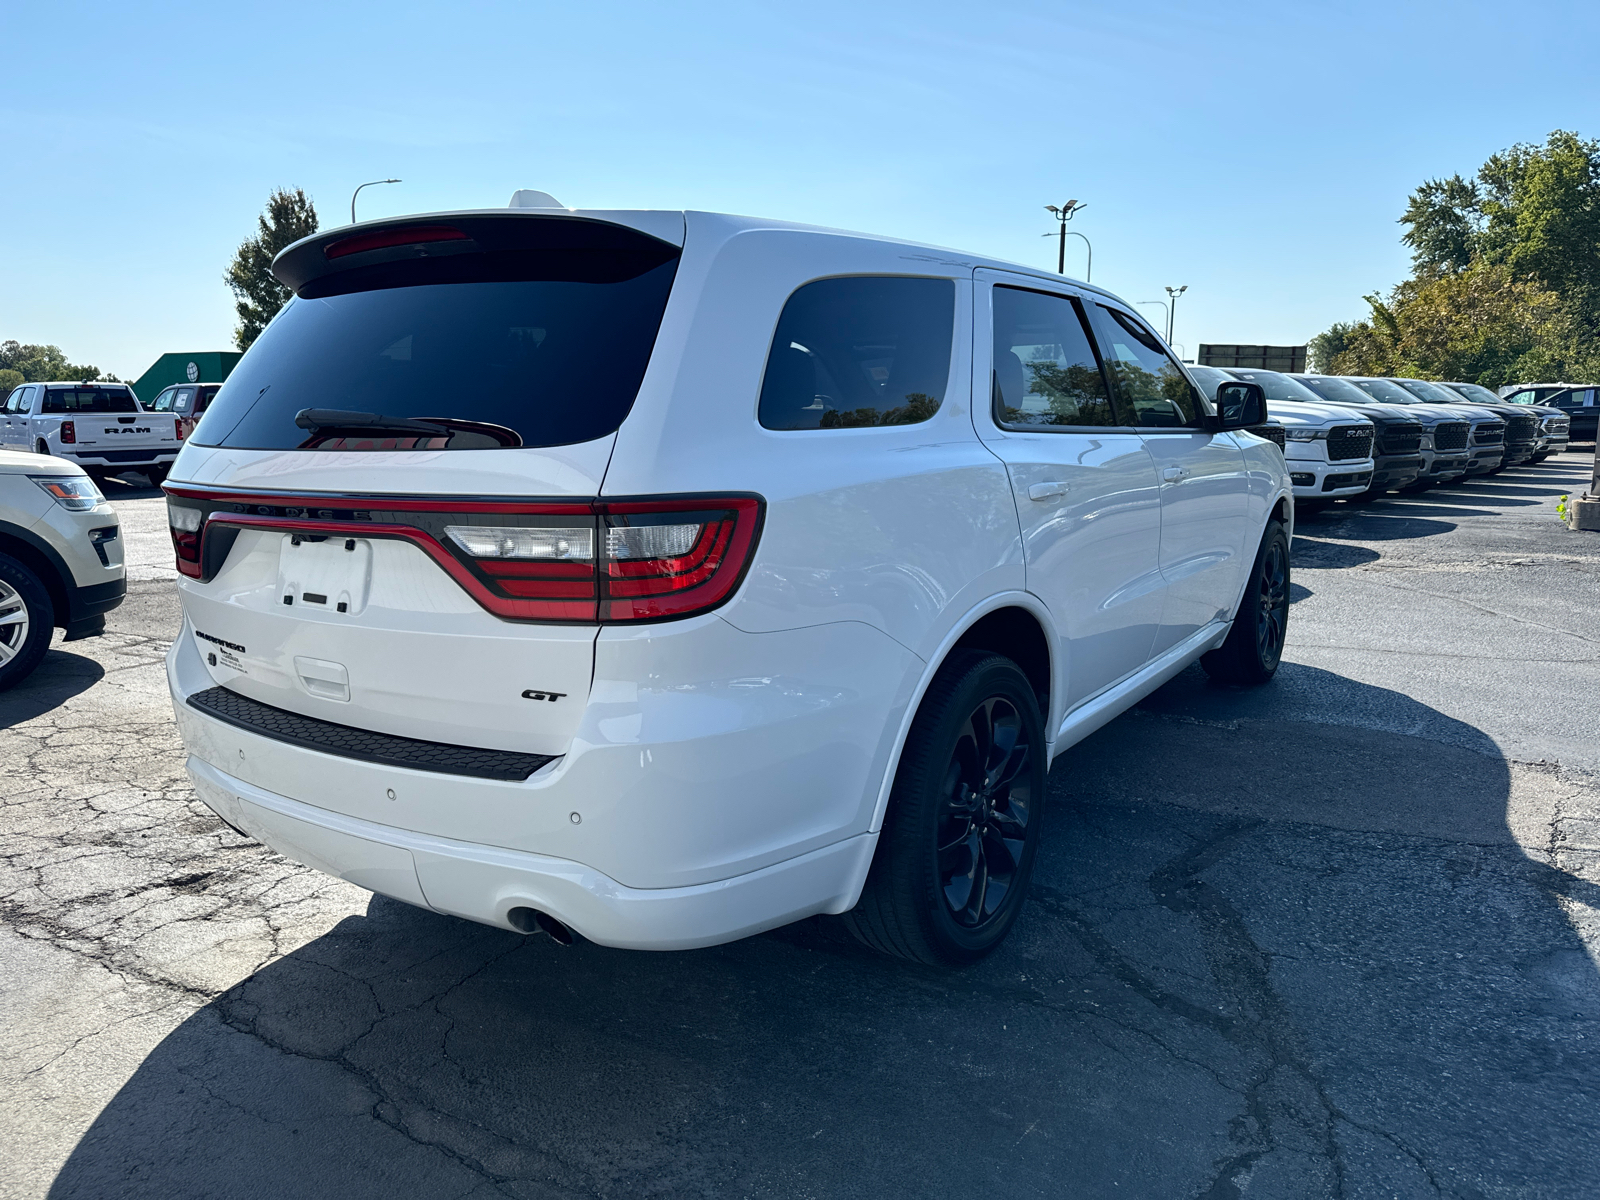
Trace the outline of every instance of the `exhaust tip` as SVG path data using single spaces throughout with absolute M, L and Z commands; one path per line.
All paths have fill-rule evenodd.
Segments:
M 545 933 L 560 945 L 567 946 L 574 944 L 577 936 L 569 927 L 546 913 L 526 906 L 519 906 L 508 910 L 507 920 L 518 931 L 525 934 Z

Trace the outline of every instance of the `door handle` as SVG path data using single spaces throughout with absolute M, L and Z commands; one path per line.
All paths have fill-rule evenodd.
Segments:
M 1067 484 L 1060 482 L 1044 482 L 1030 485 L 1028 489 L 1028 495 L 1031 500 L 1038 501 L 1043 501 L 1066 495 L 1069 489 Z
M 1162 469 L 1162 478 L 1164 482 L 1173 483 L 1181 481 L 1189 476 L 1190 472 L 1187 468 L 1176 466 L 1169 466 Z

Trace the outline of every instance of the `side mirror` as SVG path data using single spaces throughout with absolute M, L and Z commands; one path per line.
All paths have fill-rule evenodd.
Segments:
M 1219 432 L 1243 428 L 1263 423 L 1267 417 L 1265 392 L 1259 384 L 1237 381 L 1224 383 L 1218 386 L 1215 398 L 1217 414 L 1207 422 L 1212 431 Z

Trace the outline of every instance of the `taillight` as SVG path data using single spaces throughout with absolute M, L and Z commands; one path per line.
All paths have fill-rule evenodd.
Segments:
M 738 585 L 751 558 L 760 512 L 758 500 L 743 497 L 695 502 L 687 508 L 682 501 L 602 504 L 601 528 L 604 532 L 604 576 L 600 620 L 620 622 L 665 619 L 706 611 L 722 603 Z
M 180 573 L 201 579 L 206 561 L 223 559 L 237 529 L 254 528 L 296 533 L 401 539 L 428 555 L 487 610 L 505 619 L 559 622 L 635 622 L 678 618 L 709 611 L 731 596 L 751 562 L 762 516 L 762 502 L 754 496 L 552 503 L 483 500 L 455 504 L 412 498 L 360 498 L 359 507 L 342 500 L 337 508 L 305 505 L 312 497 L 215 494 L 168 487 L 169 524 Z M 215 553 L 202 547 L 207 528 L 219 542 Z
M 169 497 L 167 503 L 169 514 L 169 530 L 175 550 L 177 569 L 184 575 L 196 578 L 201 576 L 201 538 L 202 512 L 200 508 L 178 503 Z
M 175 436 L 176 440 L 183 440 L 184 436 L 184 421 L 182 417 L 175 418 Z
M 70 420 L 64 420 L 60 427 L 60 442 L 68 444 L 75 444 L 76 440 L 75 431 L 75 423 Z
M 446 526 L 445 533 L 504 596 L 535 604 L 537 618 L 630 622 L 680 617 L 706 611 L 723 602 L 737 586 L 752 553 L 760 511 L 759 501 L 751 497 L 738 498 L 596 503 L 596 526 Z

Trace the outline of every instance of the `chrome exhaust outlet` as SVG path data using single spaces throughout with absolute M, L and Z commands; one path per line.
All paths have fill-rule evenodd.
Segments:
M 564 946 L 571 946 L 576 939 L 576 935 L 570 928 L 546 913 L 526 906 L 511 908 L 507 914 L 507 921 L 521 933 L 530 934 L 544 933 L 557 943 Z

